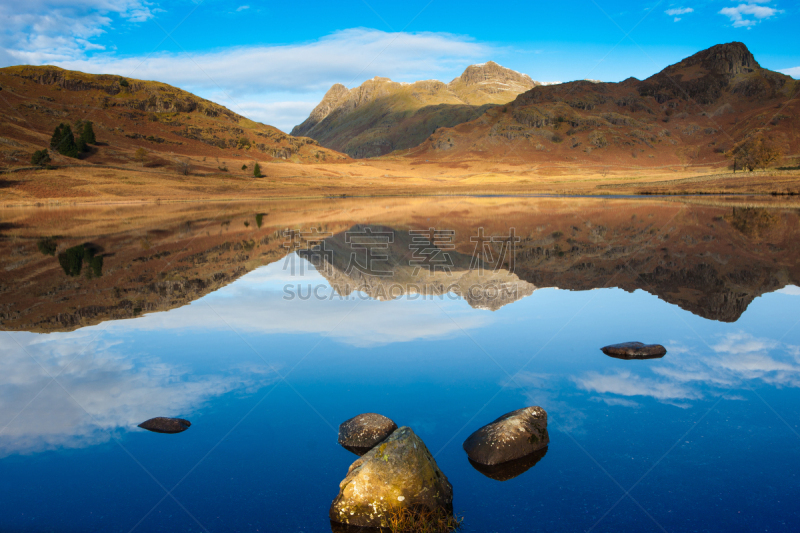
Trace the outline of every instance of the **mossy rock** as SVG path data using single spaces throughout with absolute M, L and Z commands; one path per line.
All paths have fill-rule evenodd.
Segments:
M 358 459 L 351 465 L 345 478 L 340 484 L 340 491 L 330 507 L 330 519 L 334 522 L 362 527 L 388 527 L 390 515 L 400 509 L 426 509 L 432 512 L 444 512 L 452 515 L 452 487 L 447 478 L 441 471 L 422 440 L 409 427 L 401 427 L 395 431 L 383 442 Z

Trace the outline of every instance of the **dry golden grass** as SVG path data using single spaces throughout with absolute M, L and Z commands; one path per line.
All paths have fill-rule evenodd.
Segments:
M 393 533 L 449 533 L 460 529 L 463 522 L 463 518 L 455 516 L 443 510 L 432 511 L 426 508 L 416 509 L 401 508 L 389 510 L 388 517 L 390 525 L 389 530 Z
M 584 169 L 555 164 L 547 166 L 525 167 L 493 161 L 473 161 L 456 164 L 439 162 L 419 164 L 387 159 L 377 159 L 341 164 L 266 163 L 261 166 L 265 177 L 256 178 L 244 171 L 210 173 L 196 171 L 185 176 L 171 169 L 149 169 L 136 166 L 105 167 L 99 166 L 64 167 L 51 170 L 31 170 L 0 174 L 0 206 L 141 203 L 299 198 L 319 198 L 347 196 L 482 195 L 567 194 L 578 195 L 695 194 L 760 194 L 800 192 L 800 171 L 776 171 L 748 173 L 721 173 L 718 169 L 701 167 L 690 169 Z M 239 159 L 226 160 L 229 168 L 242 167 Z M 201 167 L 202 157 L 191 164 Z

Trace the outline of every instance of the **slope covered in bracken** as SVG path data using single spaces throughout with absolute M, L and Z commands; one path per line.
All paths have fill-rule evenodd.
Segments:
M 735 42 L 712 47 L 671 66 L 643 81 L 631 78 L 619 83 L 600 83 L 580 81 L 548 86 L 537 86 L 519 96 L 509 105 L 491 109 L 474 120 L 452 127 L 438 130 L 410 155 L 400 151 L 394 155 L 415 159 L 465 161 L 472 159 L 498 159 L 528 163 L 562 162 L 584 167 L 624 166 L 639 167 L 726 165 L 725 152 L 749 136 L 761 136 L 787 156 L 800 152 L 800 83 L 788 76 L 762 68 L 744 44 Z
M 321 147 L 313 139 L 290 136 L 271 126 L 252 121 L 224 107 L 163 83 L 123 78 L 115 75 L 93 75 L 47 66 L 17 66 L 0 69 L 0 165 L 9 168 L 30 166 L 32 152 L 47 147 L 56 126 L 63 122 L 71 124 L 87 120 L 93 122 L 98 143 L 80 158 L 82 163 L 117 165 L 136 163 L 136 151 L 143 148 L 148 154 L 140 163 L 153 167 L 171 167 L 180 163 L 182 157 L 205 157 L 209 171 L 219 169 L 215 158 L 237 156 L 257 161 L 289 160 L 297 162 L 344 161 L 346 156 Z M 74 164 L 80 162 L 51 152 L 56 164 Z
M 292 134 L 312 137 L 325 146 L 358 158 L 380 156 L 393 151 L 417 146 L 440 127 L 450 127 L 476 118 L 493 105 L 506 103 L 537 84 L 528 76 L 503 67 L 493 62 L 470 66 L 458 77 L 447 84 L 437 80 L 426 80 L 413 83 L 399 83 L 386 78 L 376 77 L 353 89 L 348 89 L 340 84 L 334 85 L 306 120 L 292 130 Z

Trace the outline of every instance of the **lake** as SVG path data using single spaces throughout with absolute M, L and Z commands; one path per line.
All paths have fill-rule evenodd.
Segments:
M 800 520 L 800 203 L 753 198 L 445 198 L 300 200 L 276 202 L 4 209 L 0 219 L 0 348 L 0 532 L 331 531 L 328 510 L 355 455 L 337 444 L 338 424 L 362 412 L 376 412 L 415 430 L 453 486 L 455 513 L 463 518 L 463 532 L 795 531 Z M 470 464 L 461 444 L 475 430 L 510 411 L 533 404 L 547 410 L 550 443 L 545 452 L 498 481 Z M 628 360 L 607 357 L 599 348 L 628 340 L 663 344 L 668 354 L 658 359 Z M 192 427 L 176 436 L 147 432 L 136 425 L 157 416 L 186 418 Z

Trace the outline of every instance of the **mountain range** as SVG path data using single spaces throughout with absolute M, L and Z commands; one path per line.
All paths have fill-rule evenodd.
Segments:
M 325 146 L 358 158 L 384 155 L 395 150 L 401 150 L 417 146 L 439 128 L 453 126 L 476 118 L 494 105 L 506 103 L 522 93 L 540 84 L 528 76 L 491 62 L 470 66 L 458 77 L 446 84 L 437 80 L 426 80 L 413 83 L 398 83 L 386 78 L 376 77 L 353 89 L 348 89 L 339 83 L 332 86 L 321 102 L 304 122 L 293 129 L 291 134 L 314 138 Z
M 323 164 L 353 163 L 351 158 L 378 157 L 412 170 L 430 162 L 445 168 L 469 168 L 474 162 L 518 165 L 521 171 L 537 174 L 539 166 L 559 164 L 570 169 L 680 168 L 728 166 L 727 153 L 745 138 L 758 136 L 789 157 L 800 153 L 800 82 L 788 76 L 762 68 L 744 43 L 733 42 L 706 49 L 644 80 L 631 78 L 615 84 L 586 80 L 546 85 L 492 62 L 471 66 L 448 84 L 435 80 L 401 83 L 377 77 L 351 90 L 337 83 L 292 135 L 246 118 L 222 106 L 163 83 L 68 71 L 52 66 L 19 66 L 0 69 L 0 165 L 13 170 L 30 166 L 32 153 L 47 147 L 56 125 L 93 120 L 98 141 L 81 157 L 82 163 L 111 166 L 180 168 L 180 160 L 191 157 L 198 170 L 206 173 L 239 172 L 253 176 L 251 161 Z M 330 180 L 335 175 L 355 175 L 329 166 L 312 170 Z M 66 166 L 76 161 L 50 151 L 55 165 Z
M 526 164 L 558 160 L 586 166 L 623 165 L 653 167 L 672 165 L 711 165 L 725 162 L 724 153 L 748 135 L 763 135 L 785 154 L 796 154 L 800 148 L 800 82 L 786 75 L 762 68 L 743 43 L 735 42 L 716 46 L 698 53 L 642 81 L 632 78 L 614 84 L 580 81 L 536 87 L 520 95 L 507 105 L 488 109 L 478 117 L 453 127 L 437 129 L 414 153 L 416 159 L 462 161 L 478 158 L 504 158 Z

